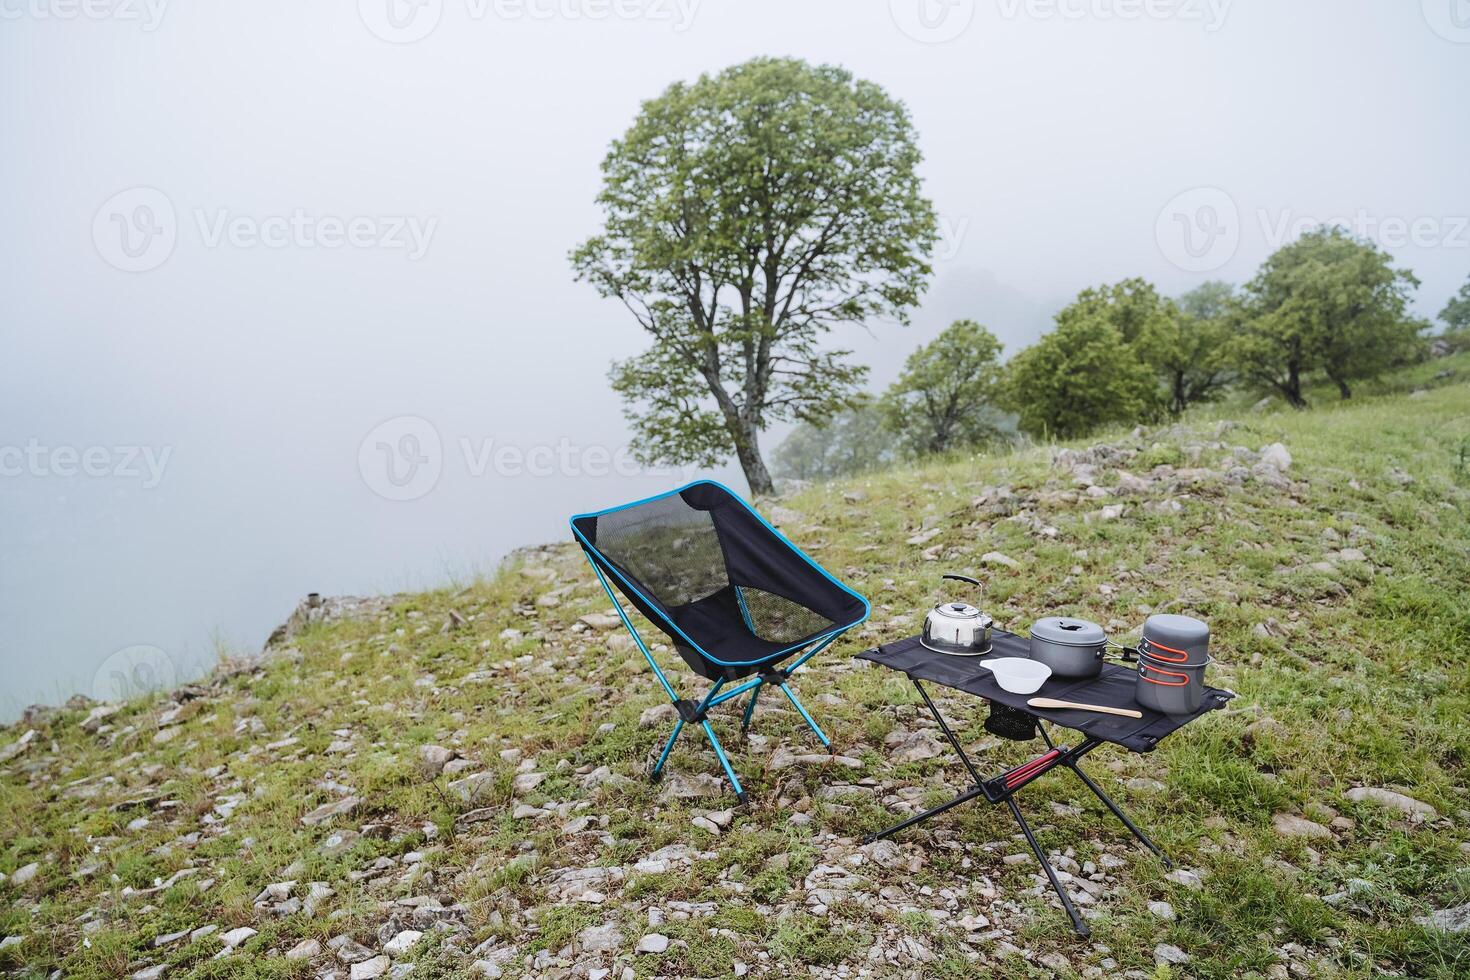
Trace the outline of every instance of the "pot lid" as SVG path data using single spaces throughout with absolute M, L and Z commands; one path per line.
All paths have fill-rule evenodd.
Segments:
M 960 621 L 970 621 L 986 618 L 977 607 L 964 602 L 951 602 L 937 604 L 929 615 Z
M 1049 617 L 1036 621 L 1029 630 L 1032 638 L 1063 645 L 1092 647 L 1106 644 L 1106 636 L 1102 628 L 1096 624 L 1088 621 L 1069 617 Z

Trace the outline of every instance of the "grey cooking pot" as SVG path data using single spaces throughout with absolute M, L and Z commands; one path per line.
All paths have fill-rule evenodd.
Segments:
M 1088 621 L 1066 617 L 1047 617 L 1033 624 L 1030 631 L 1029 657 L 1050 667 L 1055 676 L 1083 678 L 1096 676 L 1100 672 L 1107 639 L 1101 627 Z
M 1164 666 L 1202 667 L 1210 663 L 1209 648 L 1210 631 L 1206 623 L 1194 618 L 1175 614 L 1156 614 L 1149 617 L 1144 624 L 1139 651 Z

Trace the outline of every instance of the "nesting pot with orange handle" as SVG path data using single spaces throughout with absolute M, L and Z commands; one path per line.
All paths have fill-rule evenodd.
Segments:
M 1203 697 L 1205 672 L 1212 659 L 1209 654 L 1209 627 L 1201 621 L 1183 615 L 1159 614 L 1149 617 L 1144 626 L 1143 637 L 1138 647 L 1139 661 L 1135 698 L 1141 705 L 1169 714 L 1188 714 L 1198 710 Z

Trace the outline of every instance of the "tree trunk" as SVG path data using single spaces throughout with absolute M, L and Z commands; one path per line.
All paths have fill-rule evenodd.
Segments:
M 763 496 L 772 495 L 775 489 L 773 481 L 760 452 L 756 427 L 751 421 L 741 419 L 733 433 L 737 455 L 748 484 L 752 496 Z
M 1282 388 L 1282 393 L 1292 407 L 1298 409 L 1308 408 L 1307 403 L 1301 394 L 1301 386 L 1299 370 L 1297 364 L 1291 364 L 1289 368 L 1287 383 Z
M 1341 400 L 1349 400 L 1352 396 L 1351 390 L 1346 379 L 1334 377 L 1332 379 L 1338 387 L 1340 394 Z
M 1185 384 L 1184 372 L 1176 370 L 1174 374 L 1171 413 L 1176 416 L 1182 414 L 1188 403 L 1188 395 Z

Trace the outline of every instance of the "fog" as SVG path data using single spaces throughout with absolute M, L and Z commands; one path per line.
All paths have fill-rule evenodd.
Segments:
M 1380 242 L 1422 279 L 1417 312 L 1432 317 L 1470 272 L 1464 95 L 1470 82 L 1470 19 L 1456 0 L 1177 0 L 897 0 L 886 2 L 707 0 L 274 0 L 186 5 L 153 0 L 0 0 L 0 313 L 4 374 L 0 395 L 0 716 L 77 692 L 115 694 L 117 679 L 184 678 L 204 670 L 219 650 L 253 652 L 305 593 L 373 593 L 471 580 L 519 545 L 566 538 L 566 515 L 659 491 L 692 474 L 638 471 L 626 462 L 628 431 L 606 377 L 609 364 L 646 344 L 628 313 L 570 277 L 567 251 L 597 229 L 598 164 L 609 143 L 665 85 L 766 53 L 840 64 L 881 85 L 911 108 L 943 231 L 932 285 L 909 328 L 878 322 L 831 338 L 871 365 L 874 387 L 890 382 L 907 353 L 961 315 L 987 323 L 1014 353 L 1080 288 L 1140 274 L 1174 295 L 1210 277 L 1244 281 L 1264 256 L 1311 223 L 1339 219 Z M 713 476 L 743 486 L 729 466 Z

